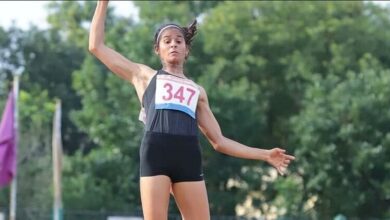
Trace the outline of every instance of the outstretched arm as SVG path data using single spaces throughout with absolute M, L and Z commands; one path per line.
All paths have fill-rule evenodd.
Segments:
M 106 13 L 108 5 L 108 1 L 101 1 L 101 0 L 97 2 L 96 10 L 93 17 L 90 29 L 89 42 L 89 51 L 99 59 L 103 63 L 114 73 L 120 77 L 130 82 L 134 85 L 140 100 L 149 80 L 153 75 L 155 71 L 149 67 L 145 65 L 136 63 L 129 60 L 114 50 L 106 46 L 104 42 L 105 34 L 104 35 Z
M 284 170 L 289 166 L 290 161 L 295 159 L 293 156 L 285 154 L 285 150 L 279 148 L 275 148 L 268 150 L 257 148 L 247 146 L 230 139 L 223 136 L 220 127 L 209 106 L 207 95 L 204 89 L 202 87 L 201 91 L 197 109 L 198 124 L 201 131 L 205 135 L 216 151 L 232 156 L 241 158 L 248 159 L 262 160 L 267 162 L 276 168 L 280 174 L 284 175 Z

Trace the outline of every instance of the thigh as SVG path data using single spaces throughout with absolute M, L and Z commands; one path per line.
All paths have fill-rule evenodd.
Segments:
M 162 220 L 167 219 L 169 202 L 171 182 L 170 178 L 166 176 L 162 175 L 157 176 L 143 177 L 140 178 L 140 185 L 142 205 L 143 212 L 145 220 Z
M 200 220 L 198 219 L 206 220 L 210 219 L 209 206 L 208 202 L 206 186 L 204 181 L 194 181 L 190 182 L 178 182 L 173 184 L 172 188 L 174 197 L 177 205 L 183 217 L 183 220 Z

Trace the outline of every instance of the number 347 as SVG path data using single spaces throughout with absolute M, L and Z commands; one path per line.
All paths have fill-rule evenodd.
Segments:
M 192 99 L 196 92 L 196 91 L 190 88 L 185 88 L 184 86 L 180 86 L 176 91 L 174 91 L 174 87 L 169 83 L 165 83 L 163 86 L 164 89 L 165 87 L 166 94 L 162 97 L 164 101 L 169 101 L 173 99 L 177 99 L 182 103 L 185 101 L 187 101 L 186 105 L 190 105 Z

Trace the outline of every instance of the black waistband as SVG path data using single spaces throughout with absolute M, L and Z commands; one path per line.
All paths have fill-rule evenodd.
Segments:
M 153 132 L 149 131 L 145 131 L 144 135 L 144 139 L 157 143 L 171 144 L 176 145 L 187 144 L 191 143 L 195 144 L 199 144 L 199 137 L 196 135 L 181 135 L 165 133 Z

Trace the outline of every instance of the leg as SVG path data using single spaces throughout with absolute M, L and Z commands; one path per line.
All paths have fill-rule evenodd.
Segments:
M 206 220 L 210 219 L 209 207 L 206 188 L 204 181 L 195 181 L 191 182 L 182 182 L 174 183 L 172 187 L 173 193 L 178 207 L 184 220 L 200 220 L 198 219 Z
M 170 190 L 171 182 L 170 178 L 164 175 L 160 175 L 156 176 L 140 177 L 140 185 L 142 205 L 144 218 L 146 220 L 166 220 L 168 215 L 168 210 L 170 194 Z

